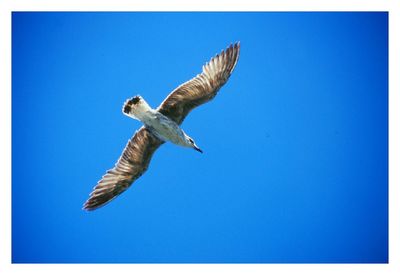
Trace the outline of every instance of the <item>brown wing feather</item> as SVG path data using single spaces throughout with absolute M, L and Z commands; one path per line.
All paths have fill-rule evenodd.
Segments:
M 108 170 L 102 178 L 97 184 L 90 195 L 83 208 L 87 210 L 93 210 L 104 205 L 126 190 L 130 185 L 146 171 L 152 156 L 155 151 L 163 142 L 157 138 L 144 127 L 141 127 L 128 142 L 121 156 L 113 169 Z
M 189 112 L 194 108 L 211 100 L 216 95 L 218 91 L 227 81 L 234 69 L 239 57 L 240 45 L 239 43 L 235 43 L 210 60 L 210 62 L 203 66 L 203 72 L 200 74 L 176 88 L 160 105 L 157 110 L 180 125 Z

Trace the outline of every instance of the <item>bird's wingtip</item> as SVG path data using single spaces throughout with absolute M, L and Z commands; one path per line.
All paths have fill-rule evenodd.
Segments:
M 87 202 L 82 206 L 81 210 L 86 211 L 90 211 L 91 210 L 87 203 Z
M 83 211 L 90 212 L 100 207 L 101 206 L 103 205 L 94 206 L 90 206 L 86 204 L 82 207 L 82 209 Z
M 235 42 L 230 44 L 230 47 L 235 48 L 240 48 L 240 41 L 239 40 Z

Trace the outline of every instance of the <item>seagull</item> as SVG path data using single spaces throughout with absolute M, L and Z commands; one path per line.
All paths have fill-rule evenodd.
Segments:
M 218 54 L 202 67 L 202 72 L 195 77 L 179 86 L 169 94 L 157 109 L 152 109 L 140 94 L 125 101 L 122 111 L 127 116 L 140 121 L 144 124 L 128 142 L 119 159 L 113 168 L 107 171 L 91 192 L 83 207 L 84 210 L 94 210 L 108 203 L 130 187 L 148 168 L 153 153 L 164 143 L 168 141 L 178 145 L 190 148 L 202 153 L 201 149 L 197 146 L 193 139 L 184 132 L 179 126 L 191 110 L 213 99 L 221 87 L 226 83 L 233 71 L 239 58 L 240 41 L 231 45 L 225 50 Z

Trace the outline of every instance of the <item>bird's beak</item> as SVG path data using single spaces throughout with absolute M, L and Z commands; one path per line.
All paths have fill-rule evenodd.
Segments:
M 203 152 L 200 148 L 195 145 L 194 146 L 193 148 L 197 151 L 201 153 L 203 153 Z

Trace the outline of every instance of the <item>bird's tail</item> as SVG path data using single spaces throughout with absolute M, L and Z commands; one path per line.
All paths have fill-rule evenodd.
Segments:
M 135 119 L 142 121 L 148 111 L 151 111 L 152 109 L 142 97 L 139 95 L 127 100 L 124 104 L 122 110 L 124 114 Z

